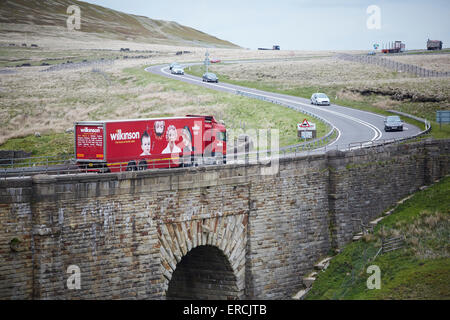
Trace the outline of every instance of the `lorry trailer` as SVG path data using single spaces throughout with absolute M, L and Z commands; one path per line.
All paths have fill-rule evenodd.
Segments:
M 167 168 L 196 165 L 200 162 L 211 161 L 226 161 L 226 129 L 224 124 L 217 122 L 213 116 L 189 115 L 183 117 L 94 121 L 85 121 L 75 122 L 75 155 L 77 165 L 84 170 L 100 172 L 113 172 L 143 170 L 155 168 Z

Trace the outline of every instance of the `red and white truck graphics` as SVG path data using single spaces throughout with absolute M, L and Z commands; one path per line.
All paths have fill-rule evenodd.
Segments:
M 105 172 L 112 172 L 136 170 L 144 170 L 154 168 L 166 168 L 193 165 L 200 158 L 206 157 L 224 160 L 226 155 L 226 129 L 224 125 L 218 122 L 211 116 L 203 116 L 189 115 L 185 117 L 162 118 L 127 120 L 91 121 L 75 122 L 75 154 L 77 163 L 80 167 L 90 170 Z

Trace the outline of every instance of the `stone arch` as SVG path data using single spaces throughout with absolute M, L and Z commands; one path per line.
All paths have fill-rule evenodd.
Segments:
M 181 260 L 172 274 L 172 278 L 169 283 L 166 295 L 166 299 L 179 299 L 190 300 L 194 299 L 207 300 L 230 300 L 239 298 L 239 290 L 236 284 L 236 278 L 228 260 L 221 250 L 214 246 L 206 245 L 201 245 L 188 252 Z
M 224 260 L 222 260 L 224 264 L 229 264 L 230 270 L 234 276 L 236 285 L 237 293 L 235 297 L 240 299 L 244 297 L 245 281 L 245 264 L 247 223 L 248 219 L 246 214 L 240 214 L 238 215 L 232 215 L 202 219 L 188 220 L 180 222 L 170 223 L 163 223 L 158 226 L 158 233 L 160 245 L 160 255 L 163 275 L 164 277 L 164 291 L 167 292 L 169 288 L 169 283 L 177 267 L 182 266 L 181 261 L 186 255 L 194 249 L 202 246 L 215 247 L 223 256 Z M 216 256 L 211 258 L 214 263 L 220 260 L 216 250 Z M 192 264 L 192 257 L 186 260 L 188 264 Z M 192 256 L 199 254 L 193 251 Z

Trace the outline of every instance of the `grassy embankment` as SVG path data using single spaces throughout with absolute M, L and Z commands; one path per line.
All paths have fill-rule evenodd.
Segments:
M 417 192 L 414 196 L 397 207 L 393 213 L 382 220 L 375 228 L 373 234 L 365 235 L 362 240 L 348 244 L 341 252 L 332 259 L 328 268 L 320 274 L 306 298 L 310 300 L 317 299 L 426 299 L 450 299 L 450 246 L 448 240 L 450 236 L 450 177 L 446 177 L 439 182 L 425 190 Z M 375 256 L 381 245 L 381 239 L 400 235 L 405 237 L 405 246 L 401 249 L 378 255 L 375 260 L 368 261 Z M 381 288 L 368 290 L 366 282 L 371 275 L 367 273 L 367 268 L 372 265 L 379 266 L 381 273 Z
M 223 119 L 228 128 L 234 128 L 238 129 L 245 126 L 246 129 L 279 129 L 280 146 L 292 145 L 300 142 L 296 132 L 296 124 L 302 121 L 307 116 L 290 109 L 265 102 L 234 95 L 219 92 L 145 72 L 143 68 L 127 68 L 116 74 L 109 74 L 110 83 L 105 92 L 89 91 L 89 83 L 84 84 L 77 79 L 79 93 L 86 89 L 87 95 L 62 96 L 54 97 L 68 107 L 80 108 L 80 117 L 71 121 L 80 120 L 89 120 L 160 117 L 178 116 L 191 113 L 212 114 L 218 119 Z M 33 153 L 33 156 L 44 156 L 69 154 L 73 152 L 73 134 L 57 132 L 44 132 L 40 138 L 30 135 L 23 137 L 9 139 L 0 148 L 5 150 L 24 150 Z M 329 130 L 323 123 L 317 122 L 317 137 L 325 135 Z M 81 107 L 86 104 L 90 111 Z
M 262 63 L 242 65 L 236 69 L 232 66 L 221 63 L 209 67 L 210 71 L 216 73 L 220 81 L 257 89 L 297 96 L 309 99 L 314 92 L 325 92 L 333 103 L 341 105 L 384 115 L 392 115 L 387 109 L 402 111 L 429 120 L 433 128 L 431 133 L 423 138 L 431 137 L 439 139 L 450 137 L 450 124 L 440 126 L 435 121 L 436 110 L 444 110 L 449 103 L 449 80 L 445 78 L 440 79 L 420 78 L 395 72 L 391 70 L 387 71 L 377 66 L 368 66 L 338 61 L 331 62 L 331 59 L 313 60 L 309 65 L 305 62 L 301 64 L 293 62 L 289 63 L 267 64 Z M 184 70 L 191 75 L 200 76 L 204 73 L 204 66 L 193 66 Z M 402 117 L 404 121 L 420 128 L 425 128 L 423 123 L 406 117 Z M 287 68 L 292 65 L 292 69 Z M 306 80 L 302 79 L 304 75 Z

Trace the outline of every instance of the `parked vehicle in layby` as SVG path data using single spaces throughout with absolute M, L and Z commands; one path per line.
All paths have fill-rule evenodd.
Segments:
M 323 93 L 314 93 L 311 97 L 311 104 L 320 105 L 330 105 L 330 99 Z
M 184 166 L 190 166 L 202 163 L 226 163 L 226 127 L 221 123 L 217 122 L 213 116 L 189 115 L 185 117 L 158 118 L 129 120 L 93 121 L 75 122 L 75 148 L 76 162 L 79 167 L 85 170 L 97 172 L 111 172 L 145 170 L 153 168 L 168 168 Z
M 214 73 L 208 72 L 204 74 L 203 73 L 202 80 L 204 82 L 213 82 L 218 83 L 218 78 Z
M 384 129 L 386 132 L 389 131 L 403 131 L 403 122 L 400 118 L 399 116 L 389 116 L 385 118 L 384 123 Z

